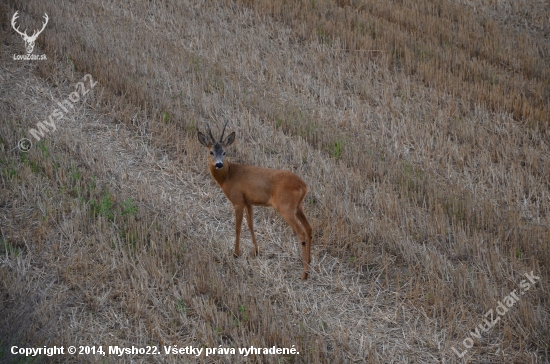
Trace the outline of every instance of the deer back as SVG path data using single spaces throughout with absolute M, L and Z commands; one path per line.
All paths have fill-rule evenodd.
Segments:
M 303 180 L 292 172 L 284 170 L 279 170 L 227 162 L 225 167 L 221 169 L 211 168 L 211 173 L 222 189 L 227 198 L 233 203 L 241 203 L 262 206 L 274 206 L 279 201 L 286 198 L 304 196 L 307 191 L 307 186 Z

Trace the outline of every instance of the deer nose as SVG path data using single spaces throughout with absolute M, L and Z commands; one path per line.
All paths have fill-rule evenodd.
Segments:
M 221 162 L 217 162 L 215 165 L 216 169 L 221 169 L 223 167 L 223 163 Z

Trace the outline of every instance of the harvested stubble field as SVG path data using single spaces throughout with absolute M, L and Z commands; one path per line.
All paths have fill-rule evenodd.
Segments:
M 548 363 L 550 359 L 550 28 L 550 3 L 536 0 L 434 0 L 180 1 L 37 1 L 9 0 L 1 6 L 0 179 L 0 362 L 53 362 L 350 363 Z M 255 223 L 261 256 L 252 258 L 250 233 L 244 225 L 240 258 L 233 259 L 234 210 L 208 172 L 205 151 L 196 138 L 209 122 L 216 134 L 227 119 L 238 140 L 227 150 L 231 161 L 294 171 L 310 186 L 303 206 L 314 231 L 310 280 L 301 281 L 300 245 L 290 228 L 273 209 L 255 208 Z M 42 356 L 30 359 L 10 354 L 13 346 L 24 347 L 84 345 L 132 347 L 236 348 L 236 355 L 124 355 Z M 62 116 L 38 143 L 28 132 L 66 100 L 86 73 L 98 84 Z M 14 61 L 12 56 L 24 53 L 23 41 L 11 28 L 11 18 L 18 9 L 21 29 L 39 29 L 45 12 L 50 19 L 33 52 L 47 55 L 47 61 Z M 238 348 L 296 348 L 298 355 L 238 355 Z M 25 136 L 35 143 L 28 153 L 20 152 L 16 143 Z M 492 327 L 486 314 L 491 310 L 500 320 Z M 511 305 L 506 313 L 498 302 Z

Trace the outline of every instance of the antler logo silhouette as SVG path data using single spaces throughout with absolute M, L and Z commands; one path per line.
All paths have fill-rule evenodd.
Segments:
M 49 19 L 47 14 L 45 12 L 45 22 L 41 30 L 37 32 L 35 29 L 32 35 L 33 36 L 28 36 L 26 32 L 27 31 L 25 28 L 25 32 L 21 32 L 15 24 L 16 20 L 18 17 L 18 11 L 16 11 L 12 18 L 12 23 L 11 21 L 12 26 L 17 33 L 21 35 L 25 43 L 25 47 L 27 52 L 27 54 L 31 54 L 33 51 L 35 44 L 35 42 L 39 34 L 43 31 L 47 24 Z

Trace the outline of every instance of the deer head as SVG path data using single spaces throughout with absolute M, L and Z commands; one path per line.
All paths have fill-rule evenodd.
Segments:
M 16 27 L 15 23 L 18 16 L 18 11 L 12 16 L 12 23 L 11 21 L 12 26 L 17 33 L 21 35 L 24 41 L 27 54 L 32 54 L 35 44 L 35 42 L 39 34 L 43 31 L 47 24 L 49 19 L 47 14 L 45 12 L 45 23 L 40 31 L 34 30 L 32 36 L 28 36 L 25 28 L 25 32 L 21 32 L 18 27 Z
M 211 164 L 217 169 L 223 168 L 223 161 L 226 154 L 224 148 L 230 145 L 234 142 L 235 138 L 235 132 L 231 133 L 224 141 L 223 138 L 228 121 L 226 121 L 220 140 L 216 141 L 211 132 L 209 125 L 207 124 L 210 140 L 206 136 L 200 132 L 198 134 L 198 138 L 200 143 L 204 146 L 210 149 L 209 152 L 209 159 Z

